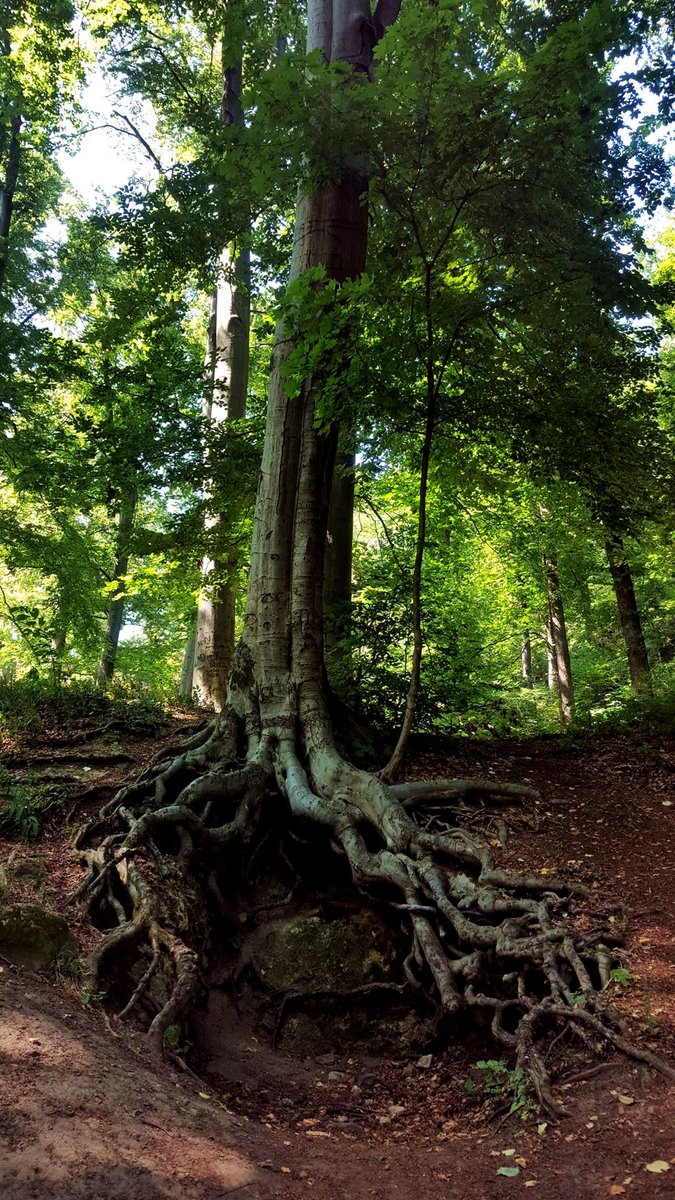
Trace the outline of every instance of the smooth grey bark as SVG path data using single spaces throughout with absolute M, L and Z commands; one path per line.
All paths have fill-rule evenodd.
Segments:
M 221 253 L 217 286 L 212 296 L 207 345 L 207 383 L 204 408 L 205 417 L 215 424 L 245 417 L 248 385 L 250 308 L 250 252 L 229 246 Z M 228 677 L 234 652 L 235 630 L 237 554 L 233 554 L 224 559 L 205 557 L 202 566 L 202 588 L 198 604 L 196 642 L 191 692 L 197 695 L 199 702 L 220 711 L 225 703 Z M 223 71 L 222 117 L 225 124 L 237 123 L 243 119 L 241 104 L 241 62 Z M 212 528 L 220 522 L 217 515 L 209 521 Z
M 632 688 L 637 697 L 643 697 L 651 694 L 650 666 L 630 567 L 626 559 L 624 543 L 620 535 L 613 535 L 606 540 L 605 549 L 617 603 L 622 633 L 625 641 Z
M 521 673 L 523 686 L 530 688 L 533 686 L 532 673 L 532 659 L 531 638 L 529 629 L 525 629 L 521 635 L 521 653 L 520 657 L 521 663 Z
M 116 542 L 113 580 L 116 586 L 116 593 L 110 601 L 108 607 L 104 643 L 97 671 L 97 683 L 103 687 L 111 681 L 113 677 L 120 632 L 123 624 L 125 607 L 125 599 L 123 595 L 116 596 L 124 591 L 124 576 L 127 575 L 134 520 L 138 497 L 135 485 L 131 484 L 124 488 L 121 499 Z
M 315 428 L 314 407 L 321 380 L 310 379 L 295 397 L 287 397 L 282 367 L 294 344 L 292 335 L 282 324 L 277 329 L 270 382 L 266 432 L 256 508 L 244 637 L 254 668 L 260 720 L 267 731 L 278 727 L 282 770 L 292 807 L 307 804 L 314 812 L 324 803 L 330 820 L 330 803 L 305 789 L 292 733 L 299 718 L 303 731 L 303 740 L 318 777 L 343 770 L 332 740 L 323 681 L 323 593 L 329 498 L 337 443 L 337 428 L 324 435 Z M 363 201 L 367 182 L 360 169 L 347 166 L 339 180 L 301 197 L 297 208 L 290 278 L 292 282 L 313 266 L 324 266 L 326 277 L 339 283 L 363 273 L 367 241 L 367 209 Z M 331 5 L 324 0 L 312 0 L 308 10 L 307 51 L 321 50 L 326 61 L 350 61 L 355 73 L 368 73 L 371 66 L 375 19 L 364 1 Z
M 197 631 L 197 624 L 196 619 L 192 622 L 191 631 L 186 646 L 179 684 L 179 696 L 183 701 L 191 702 L 193 698 L 192 692 L 196 645 Z
M 564 610 L 555 560 L 546 556 L 544 563 L 546 573 L 548 605 L 547 638 L 549 649 L 549 687 L 552 680 L 557 694 L 561 723 L 566 726 L 571 724 L 574 716 L 574 698 L 570 654 Z

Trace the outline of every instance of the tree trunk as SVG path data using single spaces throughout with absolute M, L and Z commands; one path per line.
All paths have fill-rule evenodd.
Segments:
M 547 601 L 546 626 L 547 664 L 547 682 L 549 691 L 555 694 L 557 700 L 559 703 L 559 686 L 556 654 L 550 609 Z
M 0 187 L 0 296 L 4 288 L 8 256 L 8 245 L 15 193 L 18 180 L 20 163 L 20 133 L 22 121 L 21 115 L 16 115 L 11 122 L 7 163 L 4 173 L 4 178 Z
M 526 628 L 521 635 L 521 671 L 523 686 L 530 688 L 533 686 L 532 673 L 532 656 L 530 630 Z
M 196 648 L 197 628 L 196 618 L 192 623 L 191 631 L 186 646 L 179 684 L 179 697 L 183 700 L 189 703 L 193 700 L 193 680 Z
M 566 726 L 572 723 L 574 712 L 574 701 L 571 665 L 564 610 L 555 561 L 545 557 L 544 562 L 547 577 L 548 603 L 547 639 L 549 647 L 549 687 L 552 679 L 557 692 L 561 723 Z
M 218 284 L 213 294 L 207 341 L 207 391 L 205 399 L 205 416 L 216 424 L 245 417 L 248 385 L 250 305 L 250 254 L 247 248 L 236 251 L 228 246 L 220 257 Z M 226 700 L 228 678 L 234 652 L 235 632 L 237 554 L 233 553 L 224 559 L 205 557 L 202 566 L 202 589 L 198 604 L 196 643 L 191 694 L 195 693 L 200 703 L 220 712 Z M 223 120 L 225 124 L 240 123 L 243 117 L 240 100 L 241 86 L 241 62 L 223 71 Z M 212 529 L 220 523 L 217 515 L 207 523 Z M 211 575 L 216 583 L 208 583 Z
M 137 491 L 135 485 L 127 485 L 122 494 L 116 541 L 114 575 L 115 593 L 108 606 L 105 639 L 97 673 L 97 683 L 103 688 L 113 679 L 119 637 L 124 618 L 125 600 L 123 593 L 125 589 L 124 577 L 127 573 L 129 560 L 129 552 L 137 503 Z
M 342 641 L 349 633 L 349 616 L 352 594 L 352 558 L 354 502 L 354 469 L 355 457 L 353 453 L 346 453 L 339 456 L 333 479 L 329 508 L 324 593 L 325 626 L 324 647 L 326 665 L 329 681 L 344 699 L 348 700 L 352 692 L 352 654 Z
M 626 646 L 628 663 L 632 687 L 636 697 L 650 696 L 651 692 L 650 666 L 630 568 L 625 556 L 625 548 L 622 538 L 617 534 L 606 539 L 605 548 L 618 608 L 621 627 Z

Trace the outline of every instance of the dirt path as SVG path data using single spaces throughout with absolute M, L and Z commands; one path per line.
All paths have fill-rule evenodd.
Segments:
M 528 1193 L 551 1200 L 581 1200 L 616 1195 L 650 1198 L 675 1196 L 675 1090 L 635 1064 L 619 1063 L 557 1090 L 572 1114 L 556 1126 L 531 1118 L 488 1119 L 480 1094 L 464 1090 L 479 1051 L 470 1041 L 452 1048 L 426 1066 L 335 1057 L 301 1063 L 281 1059 L 243 1030 L 234 1032 L 228 1067 L 206 1084 L 149 1060 L 141 1037 L 128 1030 L 114 1037 L 100 1009 L 83 1007 L 77 986 L 67 980 L 51 981 L 0 963 L 0 1196 L 5 1200 L 143 1200 L 296 1197 L 492 1200 Z M 672 747 L 625 738 L 574 745 L 549 739 L 518 743 L 467 743 L 419 755 L 410 773 L 423 778 L 447 773 L 530 781 L 544 793 L 536 830 L 524 816 L 503 855 L 504 861 L 534 870 L 569 870 L 625 905 L 629 921 L 626 966 L 633 978 L 617 993 L 622 1012 L 644 1043 L 675 1056 L 675 755 Z M 0 842 L 0 862 L 40 860 L 39 899 L 59 912 L 77 876 L 63 826 L 55 819 L 37 843 Z M 147 742 L 124 746 L 137 762 L 147 753 Z M 75 930 L 85 946 L 96 935 L 83 928 Z M 659 1161 L 670 1169 L 654 1173 L 645 1168 Z

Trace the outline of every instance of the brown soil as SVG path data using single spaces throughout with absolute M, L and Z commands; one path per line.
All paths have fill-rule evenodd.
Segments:
M 67 979 L 46 979 L 0 961 L 0 1195 L 3 1199 L 204 1200 L 302 1197 L 500 1200 L 528 1190 L 546 1200 L 579 1200 L 616 1195 L 650 1198 L 675 1196 L 675 1089 L 642 1067 L 601 1051 L 598 1068 L 588 1078 L 564 1081 L 590 1064 L 562 1040 L 556 1093 L 571 1113 L 557 1125 L 486 1108 L 479 1059 L 486 1057 L 486 1046 L 470 1036 L 432 1057 L 431 1066 L 333 1055 L 304 1063 L 282 1058 L 242 1025 L 228 1031 L 226 1057 L 210 1066 L 207 1081 L 149 1059 L 142 1035 L 108 1020 L 99 1005 L 82 1004 L 81 986 Z M 509 844 L 498 853 L 504 863 L 533 871 L 566 872 L 586 882 L 625 915 L 628 986 L 613 985 L 624 1017 L 642 1044 L 675 1058 L 675 748 L 663 740 L 627 736 L 570 742 L 550 738 L 519 742 L 465 742 L 416 754 L 409 777 L 484 776 L 533 784 L 543 795 L 537 811 L 506 810 Z M 77 748 L 78 754 L 128 753 L 132 764 L 76 764 L 96 793 L 49 811 L 44 833 L 34 842 L 0 839 L 0 865 L 12 861 L 2 900 L 31 899 L 65 914 L 84 951 L 99 937 L 66 902 L 81 876 L 70 852 L 73 825 L 98 807 L 104 790 L 135 771 L 157 741 L 114 732 Z M 46 755 L 34 775 L 52 770 L 63 748 L 33 738 L 11 748 L 13 755 Z M 654 1174 L 645 1168 L 659 1160 L 670 1168 Z M 178 719 L 161 735 L 174 740 Z

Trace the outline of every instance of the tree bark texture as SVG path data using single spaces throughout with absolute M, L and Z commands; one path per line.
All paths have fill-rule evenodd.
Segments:
M 620 535 L 614 535 L 606 540 L 605 548 L 617 604 L 622 632 L 625 641 L 632 688 L 637 698 L 651 695 L 650 666 L 630 567 L 626 559 L 624 543 Z
M 568 638 L 562 598 L 555 560 L 546 557 L 544 563 L 547 581 L 548 605 L 547 637 L 549 648 L 549 687 L 552 679 L 557 692 L 561 723 L 566 726 L 571 725 L 574 714 L 574 694 Z
M 125 588 L 124 577 L 127 573 L 137 500 L 137 490 L 134 484 L 126 486 L 122 495 L 116 540 L 115 560 L 113 581 L 116 589 L 116 595 L 109 601 L 106 623 L 105 639 L 97 672 L 97 683 L 104 688 L 113 678 L 119 638 L 124 619 L 125 599 L 123 595 L 117 597 L 117 593 L 123 593 Z

